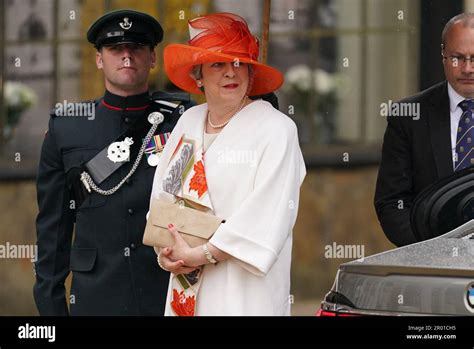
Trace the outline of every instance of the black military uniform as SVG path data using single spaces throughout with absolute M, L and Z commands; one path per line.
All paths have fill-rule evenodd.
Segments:
M 125 97 L 118 96 L 107 91 L 103 97 L 95 102 L 94 117 L 57 115 L 57 111 L 52 115 L 42 149 L 37 181 L 39 212 L 37 220 L 37 233 L 39 249 L 34 290 L 35 301 L 41 315 L 68 315 L 68 302 L 71 315 L 163 315 L 169 274 L 157 266 L 154 249 L 142 244 L 155 168 L 148 163 L 145 154 L 131 177 L 125 181 L 122 187 L 111 195 L 102 195 L 95 192 L 87 193 L 79 175 L 88 170 L 86 164 L 113 143 L 120 142 L 128 137 L 133 139 L 129 159 L 99 184 L 100 189 L 109 189 L 117 185 L 131 171 L 145 136 L 152 126 L 147 118 L 151 112 L 160 112 L 165 118 L 158 126 L 155 135 L 161 135 L 172 131 L 182 110 L 168 101 L 157 100 L 148 93 Z M 110 13 L 98 20 L 88 32 L 88 39 L 98 47 L 105 42 L 130 42 L 156 45 L 162 38 L 161 28 L 156 20 L 147 15 L 127 10 Z M 71 270 L 73 274 L 70 298 L 66 300 L 64 282 Z M 120 23 L 125 24 L 125 30 L 117 27 Z M 105 164 L 102 158 L 99 167 Z

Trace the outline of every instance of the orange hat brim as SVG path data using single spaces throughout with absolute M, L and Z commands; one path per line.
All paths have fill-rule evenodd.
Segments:
M 248 96 L 262 95 L 272 92 L 280 88 L 284 80 L 283 74 L 275 68 L 269 66 L 247 58 L 242 58 L 193 46 L 180 44 L 171 44 L 164 48 L 164 65 L 165 71 L 168 77 L 177 87 L 194 94 L 204 94 L 197 86 L 196 81 L 190 76 L 193 66 L 206 63 L 219 62 L 233 62 L 237 59 L 243 63 L 252 64 L 254 73 L 254 79 L 252 87 Z

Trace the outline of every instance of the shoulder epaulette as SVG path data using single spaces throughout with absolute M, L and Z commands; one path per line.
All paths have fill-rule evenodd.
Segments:
M 56 112 L 57 108 L 55 107 L 53 108 L 51 108 L 50 111 L 50 115 L 51 117 L 55 117 L 58 116 Z
M 160 112 L 165 112 L 180 115 L 186 110 L 195 105 L 194 101 L 191 99 L 190 94 L 182 92 L 168 92 L 158 91 L 151 94 L 151 100 L 156 103 L 160 105 Z
M 190 94 L 183 92 L 171 92 L 157 91 L 152 93 L 151 98 L 153 101 L 157 100 L 171 102 L 191 102 L 191 99 Z
M 165 112 L 172 113 L 178 106 L 178 104 L 172 102 L 161 100 L 153 100 L 153 102 L 159 105 L 159 111 L 161 112 Z

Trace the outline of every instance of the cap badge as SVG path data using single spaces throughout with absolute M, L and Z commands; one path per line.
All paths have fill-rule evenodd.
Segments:
M 129 18 L 128 17 L 124 17 L 123 20 L 123 22 L 119 23 L 120 27 L 125 30 L 129 30 L 132 26 L 133 23 L 131 22 L 129 22 Z

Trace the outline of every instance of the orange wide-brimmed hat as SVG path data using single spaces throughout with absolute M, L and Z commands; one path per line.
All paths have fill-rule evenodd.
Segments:
M 215 62 L 241 62 L 253 65 L 253 83 L 248 95 L 261 95 L 277 90 L 283 83 L 283 74 L 276 69 L 258 62 L 259 48 L 258 39 L 252 35 L 245 20 L 240 16 L 229 13 L 215 13 L 196 18 L 189 21 L 190 38 L 188 45 L 180 44 L 169 44 L 164 51 L 164 65 L 167 76 L 177 86 L 186 91 L 197 94 L 204 94 L 196 85 L 196 81 L 191 77 L 192 66 Z

